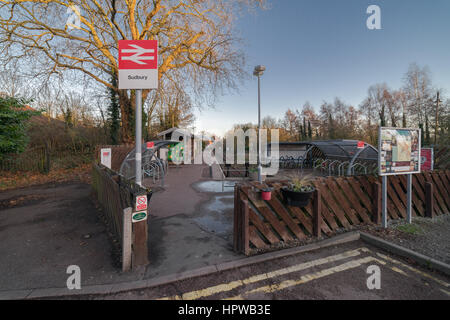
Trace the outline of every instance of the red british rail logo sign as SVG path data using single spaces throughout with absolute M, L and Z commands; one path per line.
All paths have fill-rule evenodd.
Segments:
M 119 57 L 118 61 L 119 67 L 119 89 L 154 89 L 158 88 L 158 40 L 120 40 L 118 45 L 119 53 Z

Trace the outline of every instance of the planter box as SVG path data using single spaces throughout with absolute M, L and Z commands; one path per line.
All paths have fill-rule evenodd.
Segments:
M 280 189 L 283 196 L 284 201 L 287 205 L 299 207 L 304 207 L 308 205 L 313 193 L 314 193 L 315 189 L 309 192 L 295 192 L 290 190 L 286 187 Z

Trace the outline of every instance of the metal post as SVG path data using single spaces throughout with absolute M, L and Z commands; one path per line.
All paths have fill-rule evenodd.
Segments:
M 437 95 L 436 105 L 435 116 L 435 124 L 434 141 L 434 145 L 438 144 L 437 143 L 437 136 L 439 120 L 439 105 L 441 101 L 440 100 L 440 93 L 438 90 Z
M 407 220 L 410 225 L 412 222 L 412 174 L 408 174 L 407 177 Z
M 260 156 L 261 145 L 260 136 L 261 117 L 260 114 L 260 75 L 258 75 L 258 158 L 257 156 L 258 162 L 257 160 L 258 168 L 258 179 L 259 183 L 262 183 L 262 170 Z
M 383 228 L 387 228 L 387 176 L 382 176 L 382 226 Z
M 135 132 L 136 137 L 135 146 L 136 144 L 135 151 L 136 176 L 135 178 L 136 184 L 142 186 L 142 127 L 142 89 L 136 89 L 135 92 L 136 98 L 135 121 Z

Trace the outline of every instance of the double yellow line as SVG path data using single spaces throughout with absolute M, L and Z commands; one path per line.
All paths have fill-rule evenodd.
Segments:
M 374 257 L 370 256 L 356 260 L 353 260 L 343 264 L 314 273 L 301 276 L 298 280 L 286 280 L 276 284 L 263 286 L 258 288 L 247 291 L 240 295 L 233 297 L 225 299 L 228 300 L 242 300 L 245 298 L 243 296 L 256 293 L 271 293 L 291 287 L 296 286 L 302 284 L 334 274 L 340 272 L 355 268 L 367 263 L 372 262 L 376 262 L 383 265 L 387 263 Z
M 364 264 L 375 262 L 381 265 L 385 265 L 389 262 L 395 265 L 389 268 L 405 277 L 410 275 L 395 266 L 396 265 L 434 281 L 440 285 L 448 288 L 450 285 L 446 282 L 430 275 L 411 266 L 405 264 L 381 253 L 375 253 L 379 257 L 369 256 L 355 260 L 351 260 L 345 263 L 326 269 L 317 272 L 304 275 L 297 279 L 293 280 L 287 280 L 274 284 L 266 285 L 248 290 L 241 294 L 227 298 L 225 300 L 237 300 L 242 299 L 246 296 L 257 293 L 271 293 L 302 284 L 334 274 L 340 272 L 356 268 Z M 241 280 L 237 280 L 182 294 L 158 299 L 159 300 L 194 300 L 211 296 L 216 294 L 228 292 L 240 287 L 281 276 L 318 266 L 360 256 L 363 252 L 367 253 L 372 252 L 367 248 L 363 247 L 357 249 L 348 251 L 335 255 L 295 265 L 265 273 L 258 274 Z M 448 291 L 444 289 L 439 289 L 443 292 L 450 295 Z
M 253 276 L 245 279 L 232 281 L 227 283 L 225 283 L 199 290 L 188 292 L 181 295 L 176 295 L 159 299 L 160 300 L 193 300 L 210 296 L 219 293 L 228 292 L 239 287 L 280 276 L 295 272 L 301 271 L 313 267 L 341 260 L 358 256 L 363 252 L 370 252 L 370 250 L 364 247 L 358 249 L 347 251 L 343 253 L 315 260 L 300 264 Z M 370 258 L 376 260 L 375 258 Z

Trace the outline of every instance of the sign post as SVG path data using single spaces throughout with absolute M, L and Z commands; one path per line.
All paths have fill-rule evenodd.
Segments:
M 142 89 L 137 89 L 135 94 L 136 96 L 135 124 L 136 144 L 135 148 L 136 152 L 135 157 L 135 168 L 136 184 L 141 185 L 142 183 L 142 125 Z
M 407 220 L 410 225 L 412 222 L 412 174 L 408 174 L 407 177 Z
M 387 228 L 387 179 L 389 175 L 407 175 L 407 198 L 406 202 L 407 218 L 408 223 L 412 223 L 412 174 L 421 172 L 421 133 L 420 129 L 404 128 L 393 128 L 379 127 L 379 158 L 378 162 L 379 170 L 379 175 L 382 176 L 382 227 Z
M 387 176 L 382 176 L 382 226 L 383 228 L 387 228 Z
M 135 174 L 136 184 L 142 185 L 142 89 L 154 89 L 158 88 L 158 40 L 119 40 L 119 89 L 135 89 L 135 95 L 136 99 L 135 120 L 136 145 L 135 152 L 136 169 Z

